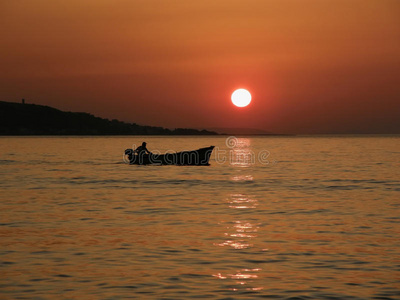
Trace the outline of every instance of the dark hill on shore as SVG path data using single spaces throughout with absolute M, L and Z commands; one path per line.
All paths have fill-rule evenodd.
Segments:
M 127 123 L 116 120 L 111 120 L 96 117 L 88 113 L 66 112 L 47 106 L 31 104 L 26 104 L 0 101 L 0 135 L 215 135 L 216 133 L 211 131 L 182 128 L 178 128 L 172 130 L 160 127 L 148 126 L 144 126 L 133 123 Z

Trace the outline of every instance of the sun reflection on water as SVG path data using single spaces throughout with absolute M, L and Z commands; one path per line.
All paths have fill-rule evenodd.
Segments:
M 246 249 L 252 247 L 254 243 L 251 243 L 251 239 L 258 237 L 256 233 L 259 227 L 258 224 L 252 223 L 249 221 L 235 221 L 232 225 L 225 227 L 229 231 L 223 234 L 229 238 L 229 239 L 221 243 L 217 244 L 217 245 L 222 247 L 229 246 L 235 249 Z
M 248 167 L 255 163 L 255 157 L 254 153 L 251 149 L 251 140 L 247 138 L 236 138 L 235 141 L 234 145 L 232 145 L 230 153 L 230 163 L 232 166 L 239 167 Z
M 253 287 L 247 286 L 250 284 L 255 282 L 259 277 L 260 276 L 256 273 L 262 270 L 259 268 L 255 268 L 253 269 L 242 269 L 238 270 L 233 274 L 228 274 L 224 275 L 221 273 L 213 274 L 213 276 L 219 279 L 225 280 L 228 279 L 234 280 L 236 284 L 240 286 L 245 286 L 246 284 L 245 290 L 254 291 L 262 290 L 264 288 L 262 287 Z M 236 291 L 240 289 L 235 287 L 231 290 Z
M 261 223 L 251 217 L 256 211 L 259 204 L 256 197 L 244 193 L 238 192 L 228 194 L 226 201 L 228 210 L 226 215 L 229 220 L 222 220 L 218 223 L 224 227 L 224 240 L 219 243 L 214 243 L 214 245 L 226 250 L 231 249 L 235 251 L 258 251 L 257 248 L 261 251 L 266 251 L 260 245 L 256 245 Z M 250 168 L 254 163 L 254 154 L 251 148 L 251 139 L 245 138 L 236 138 L 231 140 L 232 144 L 229 144 L 231 158 L 230 163 L 232 167 L 236 169 L 237 174 L 230 176 L 230 180 L 240 188 L 241 184 L 247 182 L 251 183 L 255 180 Z M 237 261 L 238 264 L 242 264 L 242 268 L 212 274 L 214 278 L 231 282 L 227 288 L 233 291 L 243 290 L 252 291 L 258 291 L 264 289 L 260 284 L 260 274 L 262 270 L 256 263 L 240 261 Z M 234 219 L 230 219 L 233 215 Z M 241 168 L 246 166 L 246 169 Z
M 231 197 L 228 202 L 230 203 L 229 207 L 232 208 L 241 209 L 256 208 L 258 204 L 258 202 L 257 200 L 246 196 L 242 194 L 232 194 Z
M 238 251 L 247 250 L 253 248 L 255 240 L 258 236 L 258 232 L 260 228 L 260 223 L 247 219 L 239 219 L 228 222 L 222 220 L 220 224 L 224 225 L 226 230 L 224 233 L 225 241 L 213 245 L 220 247 L 232 248 Z M 259 278 L 259 273 L 262 268 L 243 268 L 232 272 L 212 274 L 215 277 L 222 280 L 233 280 L 238 287 L 229 288 L 233 291 L 240 289 L 255 291 L 263 289 L 264 288 L 259 286 L 253 287 L 249 286 L 254 284 Z M 230 194 L 230 195 L 227 201 L 229 209 L 233 209 L 242 211 L 248 209 L 255 209 L 258 205 L 258 201 L 253 197 L 239 193 Z
M 239 175 L 231 177 L 231 180 L 234 181 L 253 181 L 254 179 L 254 177 L 250 175 Z

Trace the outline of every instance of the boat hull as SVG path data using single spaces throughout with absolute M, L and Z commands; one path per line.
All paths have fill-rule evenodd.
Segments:
M 191 151 L 185 151 L 174 153 L 158 154 L 154 154 L 134 155 L 134 150 L 130 149 L 125 150 L 125 154 L 128 155 L 128 159 L 130 164 L 139 165 L 197 165 L 195 166 L 209 165 L 209 160 L 212 152 L 215 146 L 211 146 Z

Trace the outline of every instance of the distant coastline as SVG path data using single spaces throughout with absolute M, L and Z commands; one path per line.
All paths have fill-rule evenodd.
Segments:
M 295 134 L 288 134 L 274 133 L 255 128 L 223 128 L 218 127 L 214 128 L 206 128 L 206 131 L 207 130 L 218 133 L 220 135 L 225 135 L 244 136 L 292 136 Z
M 218 135 L 214 131 L 185 128 L 168 129 L 162 127 L 139 125 L 135 123 L 128 123 L 116 120 L 117 119 L 110 120 L 98 117 L 88 113 L 78 112 L 65 112 L 52 107 L 33 104 L 27 104 L 23 99 L 22 103 L 8 102 L 0 101 L 0 135 L 4 136 L 21 135 L 119 135 Z

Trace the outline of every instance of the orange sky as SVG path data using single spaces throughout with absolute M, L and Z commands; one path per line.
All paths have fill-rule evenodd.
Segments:
M 171 128 L 178 127 L 213 128 L 217 127 L 256 128 L 279 133 L 400 133 L 400 0 L 222 0 L 71 0 L 65 1 L 43 0 L 0 1 L 0 101 L 17 101 L 24 97 L 27 102 L 48 105 L 65 110 L 89 112 L 102 117 Z M 253 101 L 248 108 L 235 108 L 230 101 L 230 94 L 238 87 L 246 88 L 253 94 Z

